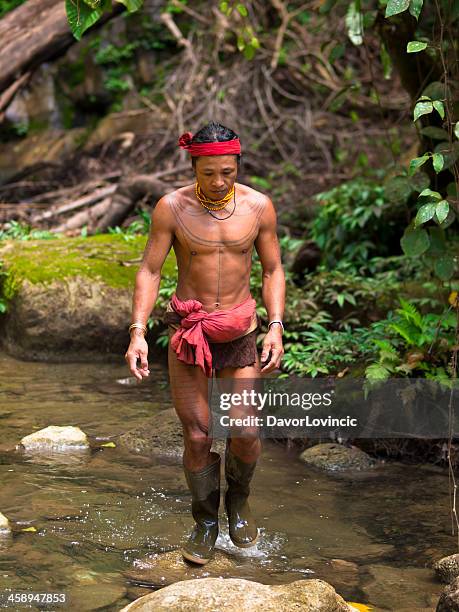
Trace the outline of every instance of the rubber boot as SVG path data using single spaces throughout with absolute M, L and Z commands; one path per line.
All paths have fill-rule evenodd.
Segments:
M 258 539 L 258 529 L 249 507 L 248 498 L 250 491 L 249 484 L 253 476 L 257 462 L 246 463 L 232 453 L 229 442 L 227 439 L 225 458 L 225 474 L 228 486 L 225 495 L 225 505 L 228 517 L 230 538 L 235 545 L 242 548 L 247 548 L 255 545 Z
M 196 524 L 187 542 L 183 547 L 181 551 L 183 557 L 192 562 L 204 565 L 212 558 L 214 547 L 218 534 L 218 513 L 220 501 L 220 467 L 221 463 L 220 455 L 212 451 L 212 463 L 199 471 L 191 471 L 184 467 L 185 476 L 192 495 L 192 514 Z

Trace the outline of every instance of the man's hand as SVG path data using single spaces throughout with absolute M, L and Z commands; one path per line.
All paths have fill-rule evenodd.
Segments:
M 131 341 L 125 356 L 128 365 L 131 372 L 138 381 L 142 381 L 143 378 L 148 376 L 150 372 L 148 368 L 148 362 L 147 358 L 148 354 L 148 345 L 144 337 L 140 335 L 132 334 Z M 137 359 L 140 359 L 140 366 L 137 366 Z
M 281 360 L 284 353 L 281 329 L 277 329 L 278 325 L 273 325 L 264 338 L 261 359 L 262 364 L 261 373 L 268 373 L 280 367 Z M 268 358 L 269 358 L 269 362 L 264 363 Z

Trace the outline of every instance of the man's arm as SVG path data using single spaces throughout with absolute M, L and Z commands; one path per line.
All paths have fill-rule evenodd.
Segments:
M 280 249 L 276 231 L 276 213 L 272 201 L 268 198 L 261 218 L 259 232 L 255 242 L 255 246 L 261 262 L 263 271 L 262 276 L 262 298 L 268 314 L 268 321 L 277 320 L 282 320 L 285 306 L 285 277 L 281 261 Z M 262 363 L 271 357 L 261 371 L 265 374 L 279 367 L 284 352 L 282 342 L 282 327 L 278 324 L 273 324 L 266 335 L 263 344 L 263 348 L 261 357 Z
M 132 306 L 132 323 L 136 322 L 145 325 L 158 297 L 161 275 L 161 269 L 173 243 L 175 232 L 175 221 L 165 196 L 159 200 L 154 209 L 151 216 L 150 232 L 141 263 L 136 275 Z M 148 347 L 142 331 L 134 327 L 131 331 L 131 342 L 125 357 L 131 371 L 138 380 L 149 374 L 147 357 L 148 353 Z M 137 368 L 136 363 L 139 357 L 141 362 L 140 368 Z

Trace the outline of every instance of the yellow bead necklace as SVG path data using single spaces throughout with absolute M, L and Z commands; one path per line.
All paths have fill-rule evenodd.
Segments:
M 209 210 L 215 211 L 222 210 L 230 202 L 234 195 L 235 190 L 233 185 L 232 189 L 220 200 L 211 200 L 206 197 L 203 193 L 197 181 L 195 187 L 196 197 L 202 206 Z

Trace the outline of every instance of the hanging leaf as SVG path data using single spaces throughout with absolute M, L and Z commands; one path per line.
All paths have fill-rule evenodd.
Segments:
M 350 3 L 346 14 L 345 21 L 347 27 L 348 35 L 350 39 L 354 45 L 362 45 L 363 39 L 362 14 L 360 10 L 360 2 L 358 5 L 357 0 Z
M 429 235 L 425 229 L 406 230 L 400 242 L 404 253 L 409 256 L 418 256 L 428 250 L 430 242 Z
M 410 175 L 414 174 L 418 168 L 422 165 L 429 159 L 429 155 L 424 155 L 421 157 L 415 158 L 410 161 L 409 172 Z
M 431 113 L 433 110 L 433 105 L 432 101 L 423 101 L 421 102 L 417 102 L 414 109 L 414 119 L 412 120 L 416 121 L 420 116 Z
M 457 138 L 459 139 L 459 121 L 457 122 L 456 123 L 454 129 L 454 133 Z
M 449 202 L 446 200 L 442 200 L 436 204 L 436 208 L 435 210 L 436 216 L 440 224 L 444 222 L 447 217 L 449 212 Z
M 430 196 L 435 198 L 439 200 L 443 199 L 442 198 L 441 194 L 438 192 L 430 190 L 432 189 L 426 188 L 420 193 L 418 197 Z
M 409 10 L 410 14 L 414 16 L 417 20 L 418 19 L 423 6 L 423 0 L 410 0 L 409 6 Z
M 445 95 L 445 87 L 443 83 L 439 81 L 433 81 L 427 85 L 423 91 L 422 94 L 430 99 L 435 100 L 441 100 Z
M 422 206 L 418 211 L 415 220 L 414 226 L 417 227 L 428 221 L 433 218 L 436 211 L 436 203 L 427 203 Z
M 244 4 L 239 3 L 236 7 L 241 16 L 246 17 L 248 16 L 248 11 Z
M 385 13 L 385 17 L 389 17 L 393 15 L 398 14 L 404 11 L 408 8 L 410 4 L 410 0 L 389 0 L 387 4 Z
M 85 31 L 99 20 L 103 12 L 102 8 L 92 9 L 86 4 L 80 0 L 66 0 L 65 4 L 66 8 L 66 12 L 70 28 L 74 37 L 79 41 Z
M 407 45 L 407 53 L 410 53 L 419 52 L 427 48 L 427 44 L 426 42 L 416 41 L 409 41 Z
M 444 159 L 442 154 L 440 153 L 433 153 L 432 158 L 433 162 L 433 166 L 436 173 L 440 172 L 443 168 L 444 164 Z
M 389 79 L 391 77 L 392 69 L 392 62 L 389 54 L 384 43 L 381 43 L 380 49 L 380 53 L 381 61 L 383 69 L 383 74 L 385 79 Z
M 444 255 L 436 260 L 434 266 L 434 270 L 438 277 L 442 280 L 447 281 L 451 279 L 454 274 L 455 270 L 455 261 L 453 256 L 449 255 Z
M 397 203 L 406 202 L 411 194 L 413 190 L 413 186 L 409 178 L 405 176 L 396 176 L 391 178 L 385 183 L 384 188 L 384 193 L 386 198 L 391 202 Z
M 433 103 L 433 106 L 437 111 L 442 119 L 444 119 L 445 115 L 444 106 L 443 102 L 439 100 L 435 100 Z
M 444 140 L 448 139 L 448 135 L 447 131 L 441 128 L 434 126 L 426 126 L 420 129 L 420 133 L 425 136 L 434 140 Z
M 430 185 L 430 179 L 428 175 L 424 172 L 420 171 L 413 176 L 409 179 L 413 189 L 419 192 L 426 188 Z

